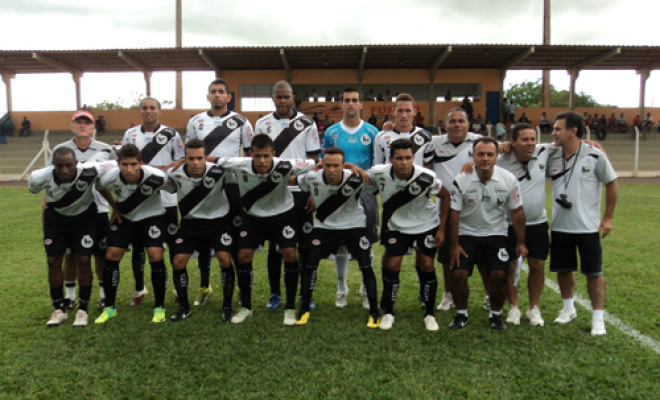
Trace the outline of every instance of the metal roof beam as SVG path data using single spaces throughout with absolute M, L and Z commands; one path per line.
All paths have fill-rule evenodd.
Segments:
M 222 69 L 209 55 L 209 54 L 202 49 L 199 49 L 198 52 L 199 56 L 202 58 L 205 63 L 215 71 L 216 77 L 220 77 L 222 73 Z
M 531 46 L 510 61 L 502 67 L 503 70 L 507 70 L 518 64 L 535 52 L 535 47 Z
M 358 83 L 362 83 L 363 79 L 363 75 L 364 67 L 366 63 L 367 51 L 367 46 L 364 46 L 362 50 L 362 51 L 358 68 Z
M 429 70 L 429 79 L 432 83 L 435 79 L 436 74 L 439 67 L 446 59 L 450 54 L 453 50 L 453 46 L 447 46 L 438 56 L 431 66 Z
M 578 64 L 573 67 L 578 70 L 582 70 L 590 66 L 610 58 L 616 55 L 621 53 L 621 47 L 617 47 L 597 56 L 593 57 Z
M 33 59 L 35 59 L 45 64 L 49 65 L 62 71 L 67 72 L 73 74 L 80 74 L 80 71 L 78 71 L 74 68 L 61 62 L 55 60 L 51 58 L 36 52 L 33 52 L 32 55 Z
M 658 62 L 654 62 L 641 67 L 637 69 L 637 72 L 638 74 L 644 71 L 650 71 L 658 69 L 660 69 L 660 61 L 656 61 Z
M 130 55 L 121 50 L 119 51 L 118 52 L 118 57 L 125 61 L 128 64 L 134 68 L 144 73 L 145 74 L 151 74 L 152 70 L 147 67 L 143 64 L 138 61 Z
M 280 56 L 284 67 L 286 72 L 287 80 L 290 84 L 292 75 L 291 68 L 285 53 L 284 48 L 280 48 Z

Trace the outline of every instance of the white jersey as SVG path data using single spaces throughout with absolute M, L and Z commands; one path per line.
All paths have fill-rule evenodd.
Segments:
M 255 126 L 255 134 L 266 134 L 274 141 L 275 157 L 294 159 L 303 159 L 321 152 L 318 130 L 315 122 L 310 118 L 299 112 L 298 112 L 290 119 L 279 118 L 273 113 L 269 114 L 259 119 Z
M 179 210 L 182 220 L 197 219 L 216 219 L 226 216 L 229 210 L 229 206 L 227 198 L 223 189 L 225 176 L 225 171 L 223 167 L 207 162 L 206 163 L 205 171 L 202 177 L 196 178 L 190 177 L 187 172 L 186 163 L 176 169 L 167 170 L 168 180 L 163 189 L 170 193 L 176 193 L 178 200 Z
M 552 231 L 568 233 L 590 233 L 597 232 L 600 224 L 602 184 L 607 184 L 618 178 L 606 155 L 596 148 L 592 148 L 581 141 L 577 152 L 566 161 L 562 149 L 558 148 L 549 155 L 547 173 L 552 179 L 553 200 L 562 194 L 566 194 L 574 206 L 570 209 L 566 209 L 553 202 L 553 208 Z
M 179 134 L 176 130 L 159 124 L 153 132 L 145 132 L 142 124 L 131 128 L 126 131 L 121 144 L 131 143 L 140 149 L 143 163 L 153 166 L 165 166 L 175 161 L 185 157 L 183 143 Z M 176 206 L 176 196 L 161 190 L 162 199 L 164 207 L 171 207 Z
M 354 174 L 349 170 L 343 170 L 342 180 L 339 185 L 333 186 L 326 183 L 322 169 L 298 176 L 298 184 L 304 192 L 311 193 L 316 207 L 316 217 L 314 223 L 315 228 L 334 230 L 343 230 L 359 228 L 366 228 L 366 218 L 363 208 L 359 202 L 360 193 L 363 186 L 362 178 Z
M 121 174 L 118 166 L 104 171 L 97 185 L 100 190 L 104 189 L 113 192 L 116 196 L 116 201 L 118 210 L 122 218 L 126 218 L 130 221 L 139 221 L 147 218 L 165 214 L 165 210 L 159 192 L 166 182 L 167 177 L 164 172 L 156 168 L 142 164 L 139 180 L 137 184 L 127 184 Z
M 114 161 L 109 162 L 99 163 L 76 164 L 76 173 L 73 181 L 66 183 L 59 182 L 55 174 L 55 166 L 50 166 L 33 171 L 30 176 L 28 182 L 28 188 L 31 193 L 38 193 L 45 189 L 46 207 L 51 209 L 63 216 L 70 217 L 78 215 L 84 212 L 95 202 L 94 195 L 94 188 L 103 171 L 117 165 Z
M 277 216 L 295 207 L 293 197 L 288 188 L 288 181 L 291 176 L 305 173 L 311 170 L 316 163 L 312 160 L 307 159 L 287 160 L 273 157 L 273 166 L 268 173 L 260 174 L 254 171 L 252 158 L 246 157 L 232 157 L 228 158 L 218 158 L 217 164 L 236 174 L 241 198 L 241 203 L 244 210 L 248 215 L 261 218 Z
M 409 179 L 403 180 L 396 178 L 391 164 L 374 166 L 368 172 L 370 180 L 367 186 L 368 191 L 374 193 L 380 193 L 382 205 L 382 230 L 397 231 L 406 234 L 417 234 L 426 232 L 440 225 L 439 209 L 436 202 L 430 196 L 439 194 L 442 184 L 432 171 L 422 167 L 414 166 L 412 175 Z
M 527 225 L 535 225 L 547 222 L 547 216 L 545 208 L 545 196 L 546 170 L 548 159 L 550 152 L 547 145 L 537 145 L 535 150 L 530 160 L 525 163 L 518 160 L 513 151 L 499 157 L 497 161 L 497 165 L 510 172 L 518 179 L 524 204 L 524 212 Z M 509 211 L 507 217 L 509 225 L 513 225 Z
M 116 160 L 117 158 L 113 148 L 108 144 L 92 139 L 88 149 L 81 149 L 75 144 L 74 139 L 58 144 L 53 150 L 53 151 L 61 147 L 71 148 L 75 153 L 77 162 L 82 164 L 86 163 L 103 162 L 110 160 Z M 97 205 L 97 213 L 109 213 L 109 207 L 107 201 L 100 195 L 96 189 L 93 189 L 94 198 Z M 53 157 L 51 153 L 50 163 L 53 164 Z
M 186 141 L 193 139 L 200 139 L 205 143 L 206 149 L 206 154 L 215 157 L 238 157 L 240 154 L 240 148 L 249 149 L 253 134 L 252 126 L 246 118 L 233 111 L 229 111 L 225 114 L 221 116 L 212 116 L 210 112 L 206 111 L 191 118 L 188 123 L 186 133 Z
M 520 187 L 515 176 L 501 167 L 495 166 L 492 176 L 485 184 L 481 182 L 476 172 L 471 174 L 461 173 L 455 177 L 452 190 L 450 191 L 451 199 L 450 208 L 460 212 L 459 227 L 459 235 L 478 236 L 507 236 L 508 225 L 506 220 L 507 210 L 514 210 L 522 206 L 523 202 L 520 192 Z
M 389 163 L 391 143 L 395 140 L 400 139 L 410 139 L 413 144 L 413 152 L 415 165 L 423 166 L 431 161 L 432 150 L 428 150 L 426 144 L 430 143 L 432 139 L 431 133 L 419 127 L 414 127 L 412 132 L 384 131 L 379 132 L 374 141 L 373 152 L 373 164 L 376 165 Z
M 461 144 L 457 145 L 450 142 L 447 134 L 433 137 L 431 142 L 428 146 L 433 153 L 433 170 L 440 179 L 447 190 L 451 191 L 453 186 L 452 184 L 455 177 L 461 170 L 464 164 L 473 161 L 472 155 L 474 142 L 482 136 L 468 131 L 466 138 Z

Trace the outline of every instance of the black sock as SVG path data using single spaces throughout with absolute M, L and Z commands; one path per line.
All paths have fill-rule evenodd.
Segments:
M 202 248 L 198 250 L 198 266 L 200 273 L 200 278 L 201 280 L 200 287 L 208 288 L 210 284 L 211 259 L 210 252 L 210 248 Z
M 291 263 L 285 263 L 284 268 L 284 276 L 286 295 L 286 309 L 294 309 L 298 283 L 298 277 L 299 273 L 298 262 L 296 261 Z
M 92 286 L 90 285 L 79 285 L 79 309 L 85 311 L 89 310 L 88 309 L 88 305 L 90 301 L 91 296 Z
M 230 266 L 226 268 L 221 268 L 221 279 L 223 290 L 223 309 L 231 309 L 231 304 L 233 296 L 234 289 L 235 283 L 235 278 L 234 267 L 231 263 Z
M 64 305 L 64 291 L 62 286 L 59 287 L 51 287 L 50 290 L 50 294 L 52 302 L 53 305 L 56 310 L 59 309 L 63 309 Z
M 425 315 L 433 315 L 434 313 L 437 290 L 438 285 L 437 278 L 435 270 L 431 272 L 420 272 L 420 291 L 422 295 L 422 300 L 424 301 L 426 310 Z
M 173 269 L 173 279 L 180 303 L 180 307 L 186 310 L 190 309 L 188 294 L 188 277 L 187 270 L 188 269 L 184 268 L 179 270 Z
M 151 276 L 152 284 L 154 292 L 155 303 L 155 307 L 163 307 L 166 288 L 167 276 L 167 272 L 164 260 L 161 260 L 156 262 L 150 263 L 151 269 Z
M 238 279 L 238 285 L 241 292 L 241 297 L 242 307 L 246 308 L 251 310 L 251 299 L 252 277 L 253 268 L 252 263 L 239 263 L 236 267 Z
M 360 270 L 362 273 L 363 286 L 364 284 L 369 302 L 370 314 L 373 316 L 378 316 L 379 314 L 378 306 L 377 301 L 377 286 L 375 274 L 371 265 L 360 266 Z
M 281 254 L 276 251 L 274 242 L 269 242 L 269 248 L 267 257 L 267 261 L 268 277 L 270 286 L 271 294 L 280 294 L 281 292 L 280 282 L 281 278 L 281 267 L 282 259 Z
M 117 287 L 118 287 L 120 274 L 119 269 L 119 261 L 113 261 L 106 259 L 103 274 L 104 289 L 106 296 L 106 307 L 113 307 L 115 306 Z
M 381 302 L 381 306 L 383 309 L 385 314 L 393 314 L 393 310 L 394 304 L 399 286 L 399 271 L 396 272 L 383 268 L 382 272 L 383 278 L 383 292 Z
M 144 275 L 145 255 L 144 250 L 140 248 L 136 248 L 134 244 L 132 252 L 132 265 L 133 273 L 135 281 L 135 290 L 140 291 L 144 289 Z
M 317 277 L 317 273 L 318 265 L 307 265 L 302 269 L 301 276 L 301 290 L 302 300 L 301 315 L 310 310 L 310 304 L 312 295 L 315 285 Z

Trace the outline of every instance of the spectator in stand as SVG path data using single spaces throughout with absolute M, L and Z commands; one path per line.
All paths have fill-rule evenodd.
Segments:
M 618 125 L 618 128 L 621 133 L 625 133 L 627 130 L 627 120 L 623 112 L 620 115 L 620 116 L 617 121 Z
M 312 118 L 314 122 L 318 127 L 319 121 L 319 119 L 317 113 L 314 113 Z
M 513 124 L 515 123 L 515 115 L 517 107 L 513 101 L 510 98 L 507 110 L 508 111 L 509 119 L 510 123 Z
M 612 113 L 610 118 L 608 119 L 607 123 L 607 127 L 613 132 L 615 131 L 617 124 L 617 120 L 614 113 Z
M 466 96 L 463 100 L 463 102 L 461 106 L 466 113 L 468 117 L 468 120 L 472 120 L 474 116 L 473 115 L 473 108 L 468 97 Z
M 98 135 L 102 135 L 105 131 L 105 126 L 106 122 L 103 116 L 99 116 L 95 122 L 96 132 Z
M 377 118 L 373 113 L 370 118 L 368 120 L 369 123 L 375 126 L 376 126 L 377 122 Z
M 24 115 L 24 118 L 21 124 L 21 129 L 18 136 L 23 137 L 23 136 L 27 137 L 30 135 L 31 131 L 31 122 Z
M 313 88 L 312 91 L 312 101 L 314 102 L 318 102 L 318 94 L 315 88 Z
M 590 113 L 585 121 L 585 125 L 592 129 L 593 125 L 593 117 Z
M 421 112 L 418 111 L 415 117 L 415 125 L 420 126 L 418 127 L 424 128 L 425 119 L 422 115 Z
M 13 133 L 15 129 L 15 126 L 11 116 L 9 116 L 3 127 L 3 135 L 9 136 L 13 137 Z
M 550 124 L 545 112 L 543 112 L 540 118 L 540 127 L 541 133 L 550 133 L 552 129 L 552 125 Z
M 506 135 L 506 127 L 501 121 L 497 121 L 499 122 L 496 125 L 496 134 L 498 142 L 503 140 L 505 135 Z
M 505 98 L 503 98 L 502 106 L 502 115 L 504 120 L 503 122 L 505 126 L 507 124 L 508 112 L 508 106 L 507 99 Z
M 518 123 L 529 123 L 529 119 L 527 118 L 526 113 L 523 112 L 521 117 L 519 118 Z
M 438 125 L 438 134 L 442 134 L 446 133 L 446 130 L 444 125 L 443 120 L 439 120 Z
M 492 131 L 493 125 L 491 121 L 489 119 L 486 124 L 486 130 L 487 136 L 492 137 Z

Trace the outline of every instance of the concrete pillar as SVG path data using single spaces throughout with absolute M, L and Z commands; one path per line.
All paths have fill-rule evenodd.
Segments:
M 580 71 L 576 69 L 571 69 L 569 72 L 570 76 L 569 97 L 569 107 L 571 111 L 575 111 L 575 87 L 576 81 L 579 76 Z
M 144 75 L 145 82 L 146 88 L 146 96 L 151 96 L 151 72 L 145 72 Z
M 11 79 L 15 78 L 15 75 L 11 74 L 3 74 L 2 77 L 2 81 L 5 83 L 6 87 L 7 112 L 11 113 L 13 111 L 12 96 L 11 83 Z
M 82 73 L 73 73 L 72 76 L 75 85 L 76 99 L 76 110 L 80 110 L 82 107 L 81 92 L 81 88 L 80 79 L 82 75 Z
M 640 78 L 640 98 L 639 102 L 640 108 L 640 116 L 644 121 L 645 117 L 645 92 L 646 82 L 648 79 L 650 75 L 650 71 L 646 70 L 648 71 L 641 71 L 639 72 Z

